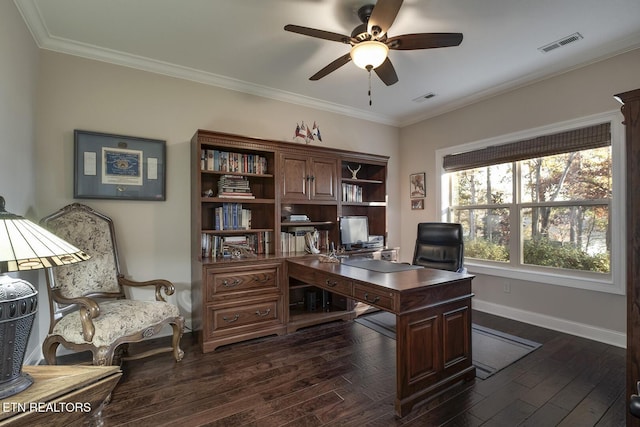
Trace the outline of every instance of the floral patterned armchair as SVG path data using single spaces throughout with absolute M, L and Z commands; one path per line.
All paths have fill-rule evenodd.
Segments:
M 184 318 L 180 315 L 178 307 L 165 301 L 163 295 L 174 294 L 174 285 L 166 280 L 154 280 L 138 282 L 127 279 L 120 273 L 113 222 L 110 218 L 85 205 L 74 203 L 42 219 L 41 224 L 57 235 L 83 250 L 92 257 L 87 261 L 72 265 L 48 269 L 46 274 L 51 318 L 49 332 L 43 344 L 43 352 L 46 362 L 51 365 L 56 365 L 56 350 L 60 344 L 74 351 L 92 351 L 94 365 L 106 365 L 119 364 L 124 360 L 137 359 L 159 353 L 172 351 L 176 361 L 180 361 L 185 353 L 179 347 L 184 328 Z M 133 355 L 128 355 L 128 344 L 154 336 L 166 325 L 171 325 L 173 331 L 172 346 L 152 349 Z M 155 301 L 143 301 L 126 299 L 124 287 L 155 286 Z

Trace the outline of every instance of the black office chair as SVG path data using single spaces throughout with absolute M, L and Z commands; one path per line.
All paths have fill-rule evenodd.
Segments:
M 431 222 L 427 223 L 419 223 L 417 229 L 417 235 L 413 261 L 413 265 L 419 265 L 430 268 L 460 272 L 466 272 L 463 263 L 464 252 L 463 231 L 461 224 L 455 223 L 444 223 Z

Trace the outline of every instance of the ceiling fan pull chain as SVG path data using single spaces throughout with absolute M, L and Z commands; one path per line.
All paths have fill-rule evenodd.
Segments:
M 370 106 L 372 105 L 371 92 L 371 68 L 368 68 L 368 83 L 369 87 L 368 88 L 369 104 Z

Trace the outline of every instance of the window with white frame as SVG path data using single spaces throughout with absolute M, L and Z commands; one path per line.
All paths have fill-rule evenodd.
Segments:
M 544 128 L 505 137 L 500 141 L 493 140 L 438 151 L 438 160 L 442 166 L 442 212 L 444 221 L 461 223 L 465 234 L 465 262 L 470 269 L 489 274 L 619 293 L 624 289 L 621 280 L 623 236 L 617 228 L 624 223 L 621 186 L 624 174 L 614 174 L 614 168 L 623 166 L 623 151 L 614 140 L 619 131 L 613 120 L 596 117 L 590 120 Z

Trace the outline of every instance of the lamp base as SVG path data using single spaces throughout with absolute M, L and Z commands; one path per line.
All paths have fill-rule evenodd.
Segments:
M 30 376 L 22 372 L 22 366 L 31 330 L 37 310 L 37 291 L 31 284 L 21 279 L 11 277 L 0 273 L 0 399 L 16 394 L 30 386 L 34 382 Z
M 33 384 L 33 378 L 28 374 L 22 371 L 19 376 L 8 381 L 0 383 L 0 400 L 18 393 L 24 390 Z

